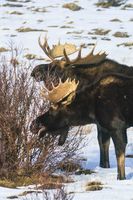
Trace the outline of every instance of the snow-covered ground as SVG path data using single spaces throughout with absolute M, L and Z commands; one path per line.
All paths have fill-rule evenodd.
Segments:
M 92 132 L 86 137 L 88 145 L 83 148 L 80 156 L 82 155 L 87 161 L 83 163 L 85 168 L 91 169 L 96 173 L 93 173 L 89 175 L 74 175 L 70 177 L 75 181 L 72 183 L 66 184 L 66 190 L 68 194 L 71 193 L 73 197 L 73 200 L 89 200 L 87 199 L 94 200 L 132 200 L 133 198 L 133 159 L 131 158 L 126 158 L 126 180 L 122 181 L 117 180 L 117 172 L 115 155 L 114 148 L 112 143 L 111 141 L 110 150 L 110 160 L 111 168 L 109 169 L 105 169 L 101 168 L 98 166 L 99 162 L 99 148 L 97 142 L 96 126 L 94 125 L 92 128 Z M 43 194 L 39 193 L 34 193 L 28 194 L 25 196 L 21 196 L 21 194 L 25 191 L 33 191 L 35 190 L 35 186 L 29 186 L 27 187 L 21 187 L 16 189 L 12 189 L 0 187 L 0 200 L 4 200 L 8 197 L 16 196 L 18 199 L 23 200 L 45 200 Z M 133 133 L 132 135 L 133 130 L 131 127 L 128 131 L 128 135 L 129 143 L 127 146 L 126 154 L 133 152 Z M 103 189 L 101 190 L 91 191 L 87 191 L 87 183 L 91 183 L 89 182 L 100 182 L 102 185 Z
M 72 11 L 62 7 L 63 4 L 73 2 L 70 0 L 29 0 L 31 1 L 20 0 L 13 2 L 5 0 L 0 0 L 0 47 L 8 47 L 8 45 L 11 40 L 17 44 L 24 47 L 26 53 L 31 53 L 46 58 L 38 44 L 38 38 L 42 33 L 43 37 L 47 33 L 50 45 L 57 43 L 60 38 L 62 43 L 67 42 L 72 42 L 79 46 L 79 45 L 84 43 L 89 46 L 82 52 L 86 53 L 87 49 L 90 48 L 90 44 L 93 44 L 97 42 L 97 46 L 96 51 L 103 50 L 108 53 L 108 57 L 117 61 L 133 66 L 133 46 L 129 46 L 125 47 L 122 43 L 126 43 L 128 42 L 133 43 L 133 8 L 121 9 L 123 7 L 98 8 L 95 4 L 98 0 L 78 0 L 74 2 L 84 9 L 77 11 Z M 126 174 L 127 180 L 121 181 L 117 181 L 117 173 L 116 162 L 113 144 L 110 147 L 110 155 L 111 169 L 103 169 L 99 167 L 99 149 L 96 137 L 96 127 L 94 126 L 91 134 L 87 136 L 88 140 L 88 146 L 84 148 L 82 153 L 87 160 L 84 167 L 94 170 L 96 173 L 89 175 L 77 175 L 73 177 L 75 182 L 68 185 L 67 188 L 68 192 L 74 192 L 74 200 L 119 200 L 133 200 L 133 158 L 126 158 Z M 6 197 L 19 194 L 23 191 L 27 190 L 27 188 L 11 189 L 0 187 L 0 200 L 6 199 Z M 86 183 L 91 181 L 100 181 L 103 185 L 103 189 L 99 191 L 90 191 L 86 192 Z M 133 152 L 133 129 L 131 128 L 128 132 L 128 137 L 127 154 Z M 98 29 L 111 30 L 107 35 L 88 34 L 98 28 Z M 43 31 L 21 32 L 16 31 L 21 27 L 36 29 L 42 30 Z M 130 37 L 116 37 L 112 36 L 117 32 L 126 32 Z M 22 5 L 22 7 L 10 6 L 7 4 L 17 4 Z M 11 14 L 14 10 L 21 13 L 21 15 Z M 45 62 L 36 60 L 35 64 Z M 133 3 L 133 0 L 129 0 L 126 4 Z M 35 11 L 37 7 L 40 8 L 40 12 Z M 27 200 L 32 198 L 27 196 Z M 19 197 L 20 199 L 24 199 L 24 197 Z M 117 20 L 111 21 L 114 19 L 119 19 Z

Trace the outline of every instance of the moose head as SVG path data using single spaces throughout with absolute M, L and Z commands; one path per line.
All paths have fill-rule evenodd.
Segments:
M 73 119 L 72 121 L 73 115 L 70 108 L 70 110 L 65 108 L 69 105 L 70 105 L 73 100 L 74 99 L 76 90 L 79 83 L 74 80 L 67 79 L 65 82 L 62 82 L 60 78 L 57 87 L 52 84 L 53 86 L 51 90 L 50 90 L 45 87 L 41 90 L 41 96 L 46 100 L 50 101 L 51 105 L 49 111 L 42 115 L 38 117 L 33 121 L 31 125 L 31 129 L 32 133 L 37 134 L 38 134 L 40 138 L 44 136 L 47 133 L 54 136 L 56 135 L 60 135 L 59 141 L 59 145 L 63 145 L 67 136 L 68 132 L 70 126 L 76 125 Z
M 42 64 L 35 67 L 32 72 L 31 75 L 36 81 L 42 81 L 46 82 L 47 76 L 49 79 L 49 75 L 53 77 L 57 76 L 57 78 L 60 77 L 66 79 L 66 77 L 73 78 L 75 78 L 75 69 L 73 69 L 77 66 L 89 64 L 92 65 L 99 63 L 106 58 L 107 54 L 104 52 L 98 52 L 98 53 L 94 55 L 95 45 L 94 48 L 84 57 L 82 57 L 81 54 L 83 46 L 82 44 L 79 49 L 77 48 L 75 44 L 68 43 L 62 44 L 60 42 L 51 48 L 50 47 L 49 45 L 46 37 L 45 36 L 44 41 L 42 44 L 39 36 L 38 43 L 39 41 L 39 45 L 45 54 L 49 58 L 51 62 L 47 64 Z M 70 55 L 75 53 L 78 52 L 78 54 L 76 58 L 74 59 L 70 59 L 69 56 Z

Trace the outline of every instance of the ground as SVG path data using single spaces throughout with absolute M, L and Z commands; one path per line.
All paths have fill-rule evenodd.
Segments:
M 124 5 L 118 7 L 102 8 L 96 6 L 97 0 L 83 0 L 85 1 L 78 0 L 74 2 L 82 8 L 76 11 L 71 10 L 63 7 L 63 4 L 73 2 L 69 0 L 64 0 L 60 1 L 56 0 L 51 1 L 49 0 L 41 0 L 35 1 L 31 0 L 27 1 L 22 0 L 14 1 L 1 0 L 0 13 L 0 39 L 1 37 L 0 49 L 4 48 L 8 50 L 8 46 L 11 41 L 24 48 L 25 55 L 31 55 L 36 58 L 33 63 L 33 67 L 37 64 L 42 63 L 47 60 L 47 58 L 38 45 L 38 38 L 41 34 L 42 38 L 47 33 L 50 45 L 57 43 L 60 38 L 62 43 L 67 42 L 75 43 L 78 47 L 81 44 L 85 44 L 86 48 L 83 49 L 83 54 L 90 50 L 95 43 L 98 43 L 95 52 L 100 50 L 108 52 L 108 57 L 121 63 L 133 66 L 133 4 L 132 0 L 127 1 L 125 5 L 131 5 L 124 7 Z M 85 168 L 90 169 L 96 172 L 90 175 L 73 175 L 72 177 L 76 182 L 66 185 L 67 191 L 74 193 L 74 200 L 86 200 L 90 199 L 97 200 L 117 200 L 133 200 L 133 158 L 126 158 L 126 176 L 127 180 L 121 181 L 117 181 L 117 172 L 115 154 L 113 144 L 111 144 L 110 151 L 110 155 L 111 169 L 103 169 L 99 167 L 99 148 L 97 142 L 97 131 L 94 125 L 92 131 L 86 138 L 88 145 L 83 148 L 81 154 L 87 160 L 82 163 Z M 19 194 L 26 190 L 30 191 L 34 188 L 29 186 L 28 188 L 11 189 L 0 187 L 0 199 L 3 200 L 10 196 Z M 86 184 L 93 181 L 97 181 L 102 183 L 103 190 L 91 191 L 86 191 Z M 126 154 L 133 154 L 133 130 L 132 128 L 128 130 L 128 142 Z M 31 199 L 31 195 L 27 195 L 26 200 Z M 32 199 L 37 199 L 36 195 L 33 195 Z M 40 193 L 39 199 L 43 199 Z M 24 199 L 24 197 L 19 197 L 19 199 Z M 45 60 L 37 60 L 42 58 Z

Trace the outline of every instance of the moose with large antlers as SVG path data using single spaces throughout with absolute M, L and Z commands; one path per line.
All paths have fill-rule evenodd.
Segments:
M 54 104 L 54 108 L 58 107 L 58 110 L 53 110 L 53 105 L 48 113 L 38 117 L 32 124 L 32 131 L 36 126 L 36 131 L 39 131 L 40 136 L 44 135 L 47 129 L 50 133 L 58 134 L 62 133 L 59 140 L 59 144 L 63 144 L 67 136 L 69 126 L 80 125 L 91 123 L 96 123 L 98 126 L 98 136 L 100 148 L 100 166 L 105 167 L 109 167 L 109 158 L 108 154 L 109 144 L 110 137 L 114 138 L 113 140 L 115 144 L 116 154 L 118 162 L 118 178 L 121 179 L 125 178 L 124 171 L 124 165 L 122 168 L 119 163 L 123 163 L 124 151 L 127 142 L 126 131 L 124 133 L 117 135 L 122 130 L 116 130 L 117 134 L 112 135 L 112 130 L 108 127 L 102 125 L 101 119 L 96 119 L 98 118 L 96 114 L 98 106 L 96 102 L 100 102 L 99 106 L 103 104 L 103 111 L 98 114 L 107 120 L 108 119 L 107 124 L 113 123 L 116 126 L 118 126 L 119 118 L 116 117 L 116 123 L 113 118 L 113 114 L 108 113 L 108 108 L 106 110 L 105 106 L 109 100 L 109 96 L 105 97 L 105 103 L 103 100 L 102 96 L 98 95 L 99 90 L 109 94 L 114 94 L 113 88 L 117 87 L 122 85 L 118 83 L 127 84 L 127 77 L 123 75 L 117 74 L 112 74 L 113 78 L 109 73 L 105 79 L 102 75 L 106 72 L 110 73 L 115 72 L 124 73 L 130 75 L 133 70 L 127 66 L 121 65 L 112 60 L 106 59 L 106 54 L 103 52 L 93 55 L 93 51 L 88 55 L 84 58 L 81 58 L 81 48 L 79 51 L 78 57 L 71 61 L 67 55 L 77 51 L 76 47 L 72 45 L 68 53 L 67 49 L 71 46 L 64 44 L 66 45 L 55 45 L 53 49 L 50 49 L 46 39 L 43 45 L 39 42 L 41 47 L 47 55 L 51 58 L 52 62 L 49 64 L 38 66 L 32 71 L 32 76 L 38 80 L 45 79 L 44 77 L 48 70 L 52 73 L 56 70 L 58 76 L 63 76 L 64 81 L 67 77 L 74 78 L 78 81 L 75 87 L 76 89 L 76 98 L 74 90 L 68 94 L 64 98 L 58 101 L 58 106 Z M 61 60 L 57 60 L 54 58 L 64 55 Z M 91 81 L 95 87 L 88 87 L 88 85 Z M 79 109 L 83 110 L 82 111 L 79 116 L 76 114 Z M 57 88 L 54 87 L 54 93 L 57 97 Z M 96 85 L 93 83 L 94 79 L 99 80 Z M 67 97 L 67 104 L 69 104 L 73 98 L 72 104 L 66 106 L 66 99 Z M 128 128 L 125 121 L 126 126 L 123 125 L 124 129 Z M 57 53 L 57 49 L 60 49 L 60 54 Z M 118 145 L 120 139 L 122 144 L 123 145 Z M 62 85 L 60 80 L 58 85 Z M 108 118 L 106 116 L 107 112 L 109 115 Z M 123 156 L 120 156 L 122 150 Z M 61 109 L 59 109 L 59 105 L 61 105 Z M 113 107 L 113 111 L 115 111 L 115 107 Z M 100 80 L 96 77 L 101 77 Z M 48 127 L 47 124 L 52 124 Z M 114 100 L 111 98 L 110 102 Z M 84 88 L 90 88 L 88 90 Z M 86 108 L 83 106 L 86 105 Z M 105 80 L 103 81 L 101 79 Z
M 77 89 L 79 83 L 74 80 L 67 79 L 65 82 L 59 81 L 59 85 L 55 86 L 50 91 L 44 87 L 41 92 L 42 97 L 49 100 L 52 104 L 50 110 L 33 121 L 31 127 L 31 131 L 39 133 L 41 137 L 47 133 L 60 134 L 60 142 L 64 143 L 70 126 L 84 125 L 92 122 L 100 125 L 105 131 L 105 132 L 109 133 L 114 143 L 117 161 L 118 169 L 118 179 L 125 179 L 125 151 L 127 140 L 126 129 L 133 125 L 133 86 L 133 79 L 119 74 L 113 74 L 107 74 L 101 77 L 88 86 L 86 86 L 80 90 Z
M 107 54 L 104 52 L 99 52 L 98 54 L 94 55 L 94 47 L 92 50 L 88 55 L 83 58 L 81 58 L 81 54 L 82 46 L 80 48 L 78 55 L 76 59 L 72 60 L 69 59 L 68 55 L 72 54 L 78 51 L 76 45 L 72 44 L 61 44 L 53 45 L 52 49 L 48 44 L 48 42 L 46 36 L 44 39 L 44 43 L 41 43 L 40 38 L 39 39 L 39 44 L 42 49 L 47 56 L 48 56 L 51 61 L 51 62 L 47 64 L 43 64 L 36 66 L 33 70 L 31 74 L 31 76 L 35 78 L 36 81 L 44 81 L 47 86 L 49 86 L 49 80 L 58 80 L 58 76 L 62 78 L 62 80 L 66 80 L 68 77 L 72 79 L 74 78 L 79 81 L 78 90 L 85 86 L 86 85 L 92 82 L 97 78 L 105 73 L 110 73 L 115 72 L 128 75 L 133 77 L 133 68 L 126 65 L 123 65 L 116 62 L 112 60 L 106 58 Z M 100 166 L 106 168 L 110 167 L 109 160 L 109 150 L 110 138 L 110 134 L 109 134 L 97 124 L 98 130 L 98 138 L 100 150 Z M 61 59 L 57 59 L 58 57 L 62 57 Z

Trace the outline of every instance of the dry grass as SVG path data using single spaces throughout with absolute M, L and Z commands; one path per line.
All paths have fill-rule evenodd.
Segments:
M 126 32 L 118 32 L 120 31 L 116 32 L 113 34 L 114 37 L 127 38 L 131 36 Z
M 74 160 L 66 160 L 66 161 L 59 163 L 59 167 L 58 168 L 63 171 L 68 172 L 74 172 L 80 169 L 81 169 L 81 165 Z
M 125 1 L 123 0 L 102 0 L 104 1 L 100 1 L 97 3 L 95 4 L 99 7 L 106 8 L 108 8 L 112 6 L 116 7 L 121 5 L 124 4 Z
M 86 191 L 91 191 L 102 190 L 103 188 L 103 184 L 102 183 L 97 181 L 92 181 L 94 182 L 90 182 L 86 184 Z

